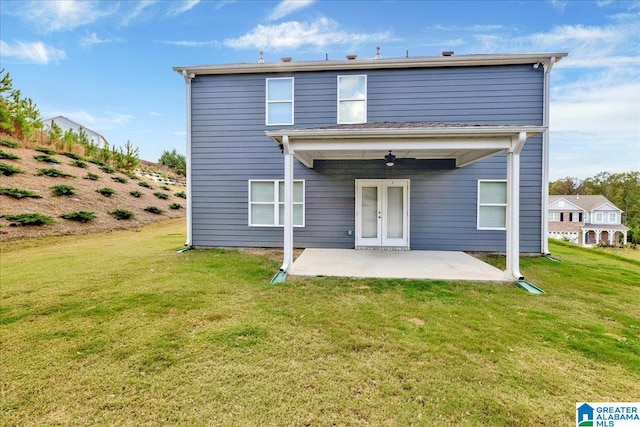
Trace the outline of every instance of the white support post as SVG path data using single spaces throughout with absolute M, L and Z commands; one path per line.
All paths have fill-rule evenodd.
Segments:
M 507 205 L 506 238 L 506 272 L 509 277 L 517 280 L 522 278 L 519 268 L 520 240 L 520 229 L 519 222 L 520 214 L 519 210 L 520 184 L 520 153 L 526 140 L 526 132 L 520 132 L 517 138 L 513 137 L 512 146 L 507 153 Z
M 283 135 L 284 167 L 284 240 L 283 244 L 284 248 L 284 256 L 282 270 L 288 273 L 293 273 L 293 194 L 294 158 L 292 150 L 290 149 L 288 135 Z

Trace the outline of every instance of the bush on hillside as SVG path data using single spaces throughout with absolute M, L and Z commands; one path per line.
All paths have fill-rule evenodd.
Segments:
M 61 154 L 74 160 L 82 161 L 86 160 L 83 157 L 75 153 L 71 152 L 63 152 Z
M 9 187 L 5 188 L 0 188 L 0 195 L 4 195 L 12 197 L 17 199 L 26 198 L 41 198 L 41 196 L 29 190 L 20 189 L 13 187 Z
M 43 175 L 51 177 L 68 177 L 75 178 L 75 176 L 64 172 L 58 169 L 54 168 L 51 168 L 47 169 L 39 169 L 38 173 L 36 174 L 39 176 L 43 176 Z
M 78 222 L 85 223 L 91 220 L 95 219 L 96 216 L 94 212 L 88 211 L 78 211 L 60 215 L 61 218 L 69 220 L 78 221 Z
M 58 153 L 56 151 L 46 147 L 39 146 L 34 149 L 47 155 L 54 155 Z
M 10 176 L 19 173 L 23 173 L 25 172 L 21 169 L 8 164 L 2 163 L 0 161 L 0 173 L 5 176 Z
M 4 139 L 0 139 L 0 145 L 11 148 L 17 148 L 20 146 L 17 142 L 11 141 Z
M 124 220 L 129 219 L 134 217 L 134 216 L 133 212 L 123 209 L 115 209 L 109 212 L 109 214 L 113 216 L 118 220 Z
M 158 199 L 165 200 L 169 198 L 169 195 L 165 193 L 160 192 L 157 192 L 153 193 Z
M 115 190 L 112 189 L 107 187 L 102 187 L 96 190 L 96 191 L 104 196 L 109 197 L 116 193 Z
M 144 187 L 144 188 L 148 188 L 150 189 L 153 187 L 150 184 L 144 181 L 140 181 L 139 183 L 138 181 L 138 185 Z
M 144 210 L 145 211 L 155 214 L 161 214 L 165 211 L 155 206 L 151 206 L 144 208 Z
M 42 154 L 38 155 L 35 155 L 32 157 L 38 161 L 50 163 L 59 164 L 59 161 L 56 159 L 47 154 Z
M 131 192 L 130 190 L 130 195 L 135 196 L 133 197 L 140 198 L 143 194 L 143 193 L 137 190 L 132 190 Z
M 0 159 L 15 160 L 19 160 L 20 158 L 20 156 L 16 155 L 16 154 L 4 152 L 3 150 L 0 150 Z
M 92 180 L 94 181 L 99 179 L 100 177 L 99 175 L 89 172 L 88 172 L 86 176 L 83 178 L 86 179 Z
M 174 195 L 181 198 L 186 199 L 187 197 L 186 193 L 183 191 L 181 191 L 174 194 Z
M 100 169 L 104 172 L 110 174 L 112 174 L 116 172 L 112 167 L 105 165 L 103 166 L 101 166 Z
M 182 208 L 182 205 L 174 202 L 175 203 L 170 204 L 169 207 L 171 209 L 177 210 Z
M 89 165 L 85 162 L 81 160 L 72 160 L 74 161 L 70 162 L 70 165 L 73 166 L 81 168 L 87 168 L 88 166 Z
M 112 180 L 117 182 L 122 183 L 124 184 L 128 182 L 128 179 L 125 178 L 121 176 L 115 176 L 111 177 Z
M 38 226 L 55 223 L 51 217 L 47 216 L 37 213 L 23 213 L 25 214 L 8 215 L 4 215 L 4 218 L 11 222 L 10 226 Z
M 59 184 L 61 185 L 55 185 L 51 187 L 50 187 L 54 196 L 65 196 L 74 195 L 76 190 L 75 189 L 75 188 L 69 185 L 63 184 Z

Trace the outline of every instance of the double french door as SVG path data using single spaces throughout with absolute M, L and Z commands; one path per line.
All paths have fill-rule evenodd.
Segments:
M 356 248 L 361 247 L 397 248 L 409 249 L 409 179 L 375 180 L 365 179 L 356 181 Z

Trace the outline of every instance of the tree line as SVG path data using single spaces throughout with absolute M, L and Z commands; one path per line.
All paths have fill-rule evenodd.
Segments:
M 567 177 L 551 182 L 549 188 L 549 195 L 602 195 L 623 211 L 623 224 L 629 228 L 628 239 L 634 243 L 640 243 L 640 170 L 631 172 L 615 173 L 601 172 L 592 177 L 581 180 L 577 178 Z

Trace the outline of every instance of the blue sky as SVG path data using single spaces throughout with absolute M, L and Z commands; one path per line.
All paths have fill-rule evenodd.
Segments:
M 262 49 L 266 61 L 278 61 L 281 56 L 292 56 L 294 60 L 341 59 L 352 53 L 373 58 L 376 44 L 381 46 L 383 57 L 432 56 L 449 49 L 458 54 L 495 53 L 569 52 L 569 56 L 557 64 L 552 71 L 550 176 L 552 180 L 568 176 L 583 178 L 605 171 L 613 173 L 640 169 L 640 1 L 356 1 L 248 1 L 244 0 L 132 1 L 2 1 L 0 9 L 0 66 L 10 73 L 16 88 L 36 102 L 44 118 L 62 114 L 104 135 L 111 144 L 122 146 L 129 139 L 147 160 L 156 161 L 165 149 L 185 153 L 185 83 L 172 66 L 256 62 Z

